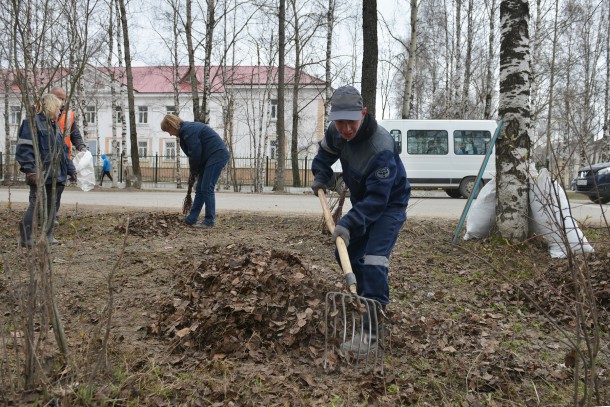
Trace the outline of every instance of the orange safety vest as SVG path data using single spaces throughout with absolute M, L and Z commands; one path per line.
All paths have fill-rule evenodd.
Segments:
M 69 158 L 72 159 L 72 145 L 69 132 L 66 136 L 65 130 L 66 126 L 66 118 L 68 115 L 69 127 L 70 131 L 74 123 L 74 112 L 70 110 L 66 113 L 66 112 L 62 113 L 62 114 L 58 120 L 56 120 L 61 130 L 64 135 L 64 140 L 68 148 Z

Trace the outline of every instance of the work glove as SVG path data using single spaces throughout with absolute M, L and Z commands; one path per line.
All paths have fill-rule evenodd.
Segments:
M 77 181 L 77 173 L 71 173 L 70 175 L 69 173 L 69 178 L 71 183 L 76 183 Z
M 327 189 L 328 187 L 324 184 L 318 181 L 314 180 L 314 181 L 311 186 L 312 189 L 315 196 L 318 196 L 318 190 L 322 189 L 326 195 L 327 191 Z
M 36 185 L 37 182 L 36 177 L 37 179 L 37 174 L 35 173 L 29 173 L 27 174 L 26 175 L 26 184 L 32 186 L 32 185 Z
M 336 225 L 332 236 L 332 242 L 335 243 L 337 238 L 337 237 L 341 237 L 343 240 L 347 248 L 349 246 L 350 236 L 350 230 L 340 225 Z

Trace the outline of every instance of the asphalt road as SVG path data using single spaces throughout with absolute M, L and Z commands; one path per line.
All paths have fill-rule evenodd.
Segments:
M 68 187 L 62 195 L 62 209 L 67 210 L 77 207 L 107 207 L 115 210 L 139 208 L 173 211 L 181 209 L 186 190 L 153 190 L 131 191 L 106 188 L 85 192 L 75 187 Z M 216 193 L 216 205 L 218 213 L 237 211 L 296 214 L 321 214 L 322 210 L 318 199 L 307 188 L 286 194 L 266 193 L 237 193 L 220 191 Z M 468 200 L 450 198 L 442 191 L 413 191 L 408 210 L 408 217 L 427 217 L 459 220 Z M 597 205 L 585 200 L 571 199 L 572 214 L 578 221 L 590 224 L 605 224 L 604 215 L 610 217 L 610 205 Z M 0 203 L 6 206 L 9 202 L 16 203 L 27 203 L 29 190 L 24 188 L 14 188 L 0 187 Z M 344 213 L 351 207 L 347 198 L 344 208 Z

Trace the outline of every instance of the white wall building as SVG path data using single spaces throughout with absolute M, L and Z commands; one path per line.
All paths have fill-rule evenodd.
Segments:
M 277 67 L 212 67 L 210 79 L 211 87 L 209 124 L 229 143 L 235 157 L 255 157 L 260 146 L 262 155 L 274 159 L 277 155 L 275 148 L 277 112 Z M 193 120 L 192 97 L 190 78 L 188 67 L 155 67 L 133 67 L 135 111 L 139 157 L 142 165 L 155 156 L 175 156 L 177 147 L 176 139 L 160 130 L 160 123 L 165 114 L 177 112 L 185 121 Z M 111 106 L 111 78 L 106 68 L 89 66 L 81 81 L 82 87 L 71 99 L 70 108 L 76 112 L 78 125 L 90 150 L 94 155 L 101 154 L 112 155 L 113 126 L 117 141 L 121 143 L 121 112 L 119 107 L 113 112 Z M 301 74 L 297 107 L 299 122 L 297 134 L 300 158 L 312 158 L 317 150 L 317 141 L 323 136 L 324 104 L 324 81 L 306 74 Z M 5 157 L 14 155 L 19 126 L 25 117 L 17 84 L 12 83 L 9 93 L 9 135 L 5 134 L 4 103 L 0 104 L 0 125 L 3 135 L 0 139 L 0 150 Z M 285 103 L 286 158 L 290 158 L 292 127 L 294 68 L 287 67 L 285 73 L 286 82 Z M 126 78 L 115 80 L 117 97 L 127 113 L 127 95 Z M 196 74 L 200 105 L 203 89 L 203 68 L 198 66 Z M 126 154 L 131 156 L 128 115 L 126 116 Z M 63 85 L 67 81 L 60 78 L 49 83 L 48 89 L 57 85 Z M 225 122 L 229 106 L 233 106 L 232 120 Z M 118 68 L 113 69 L 114 78 L 120 78 Z M 1 101 L 6 91 L 0 88 Z

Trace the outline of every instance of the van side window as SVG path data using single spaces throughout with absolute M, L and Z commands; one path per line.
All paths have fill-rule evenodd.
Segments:
M 446 155 L 448 152 L 448 133 L 444 130 L 407 130 L 407 153 L 413 155 Z
M 391 129 L 390 134 L 394 140 L 396 149 L 399 155 L 400 154 L 402 153 L 402 134 L 400 130 L 396 129 Z
M 467 130 L 461 130 L 453 132 L 454 140 L 454 153 L 458 155 L 485 155 L 489 147 L 491 140 L 491 134 L 489 131 L 473 130 L 475 131 Z

